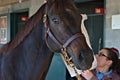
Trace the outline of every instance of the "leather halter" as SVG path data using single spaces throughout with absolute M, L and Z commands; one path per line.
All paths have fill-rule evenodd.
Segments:
M 47 16 L 48 15 L 44 14 L 43 21 L 45 25 L 46 33 L 46 43 L 50 50 L 53 51 L 49 45 L 48 44 L 48 36 L 58 45 L 60 49 L 65 48 L 74 40 L 84 35 L 81 33 L 77 33 L 72 36 L 63 44 L 59 42 L 51 32 L 49 26 L 48 28 L 47 20 Z
M 83 34 L 81 33 L 77 33 L 72 36 L 63 44 L 58 41 L 60 40 L 57 40 L 50 30 L 50 27 L 48 26 L 47 17 L 48 17 L 47 14 L 47 7 L 48 9 L 47 1 L 45 2 L 46 4 L 45 9 L 45 13 L 43 17 L 43 21 L 45 26 L 46 31 L 45 34 L 46 39 L 46 43 L 49 49 L 54 52 L 50 46 L 49 47 L 48 40 L 48 36 L 58 45 L 60 49 L 66 48 L 71 42 L 81 36 L 83 36 Z
M 46 39 L 46 43 L 49 49 L 54 52 L 51 48 L 48 43 L 48 36 L 59 46 L 61 51 L 63 54 L 62 54 L 64 58 L 65 62 L 71 63 L 68 65 L 73 65 L 69 67 L 72 67 L 74 69 L 76 76 L 76 77 L 78 80 L 82 80 L 76 69 L 76 67 L 72 61 L 71 62 L 71 58 L 68 57 L 66 49 L 69 44 L 74 40 L 80 37 L 81 35 L 83 38 L 83 34 L 81 33 L 79 33 L 75 34 L 68 39 L 64 44 L 60 43 L 55 37 L 50 30 L 50 26 L 49 28 L 47 20 L 47 15 L 48 14 L 44 14 L 43 18 L 44 26 L 45 24 L 46 33 L 45 31 Z M 45 7 L 46 9 L 46 13 L 47 13 L 47 6 Z

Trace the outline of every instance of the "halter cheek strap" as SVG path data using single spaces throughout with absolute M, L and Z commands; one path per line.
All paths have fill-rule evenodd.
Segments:
M 47 16 L 48 15 L 44 14 L 43 19 L 43 21 L 45 26 L 46 32 L 45 37 L 46 35 L 46 43 L 49 49 L 54 52 L 54 50 L 49 46 L 48 41 L 48 36 L 58 45 L 60 49 L 63 54 L 62 54 L 65 60 L 68 64 L 69 65 L 71 65 L 69 66 L 73 68 L 76 75 L 76 77 L 78 80 L 82 80 L 76 69 L 76 67 L 72 61 L 71 58 L 68 57 L 66 49 L 69 44 L 74 40 L 82 36 L 83 38 L 83 34 L 81 33 L 74 34 L 74 35 L 67 39 L 65 43 L 60 43 L 60 41 L 56 39 L 56 38 L 52 33 L 49 26 L 48 27 Z M 45 11 L 47 14 L 47 5 L 46 7 L 46 11 Z
M 57 45 L 57 47 L 58 45 L 60 49 L 65 48 L 74 40 L 82 36 L 83 38 L 83 34 L 81 33 L 77 33 L 72 36 L 64 43 L 62 43 L 58 40 L 56 38 L 52 33 L 50 30 L 50 27 L 48 27 L 47 19 L 47 15 L 45 13 L 43 21 L 45 25 L 46 31 L 46 41 L 47 45 L 49 48 L 49 50 L 50 48 L 52 52 L 53 51 L 51 47 L 49 46 L 48 41 L 48 35 Z
M 43 21 L 45 25 L 46 33 L 46 43 L 49 49 L 54 52 L 54 50 L 51 50 L 53 49 L 49 46 L 48 41 L 48 35 L 57 45 L 57 47 L 58 45 L 60 49 L 64 58 L 68 65 L 70 65 L 70 67 L 72 67 L 74 69 L 76 76 L 78 80 L 81 80 L 81 78 L 76 69 L 76 67 L 72 61 L 71 59 L 73 58 L 69 57 L 68 58 L 67 50 L 66 49 L 71 42 L 76 39 L 82 36 L 83 38 L 83 35 L 84 34 L 80 33 L 75 34 L 69 38 L 68 39 L 65 43 L 60 43 L 60 41 L 56 39 L 56 38 L 52 33 L 50 30 L 50 26 L 49 28 L 47 21 L 47 16 L 45 13 Z
M 56 37 L 52 33 L 48 24 L 48 21 L 47 21 L 48 17 L 47 14 L 44 14 L 44 16 L 43 16 L 43 21 L 45 26 L 45 29 L 46 29 L 46 34 L 45 35 L 46 36 L 46 43 L 48 47 L 51 51 L 55 51 L 51 48 L 48 43 L 48 35 L 55 42 L 60 49 L 60 51 L 62 48 L 66 48 L 74 40 L 78 38 L 81 36 L 83 37 L 83 34 L 82 33 L 77 33 L 70 37 L 65 43 L 62 43 L 59 40 L 56 39 Z M 47 13 L 47 7 L 49 6 L 46 4 L 46 7 L 45 7 L 45 13 Z M 46 2 L 47 3 L 47 2 Z

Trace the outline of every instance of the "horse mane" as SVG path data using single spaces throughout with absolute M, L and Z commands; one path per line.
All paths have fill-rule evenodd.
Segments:
M 6 51 L 10 51 L 17 47 L 25 38 L 28 34 L 29 36 L 29 34 L 33 29 L 34 28 L 35 28 L 38 23 L 39 25 L 40 20 L 41 20 L 44 13 L 45 5 L 44 3 L 35 14 L 31 17 L 29 19 L 23 26 L 19 32 L 18 30 L 18 32 L 15 37 L 16 38 L 12 38 L 14 39 L 8 43 L 4 45 L 2 45 L 4 46 L 0 48 L 0 53 L 5 53 Z

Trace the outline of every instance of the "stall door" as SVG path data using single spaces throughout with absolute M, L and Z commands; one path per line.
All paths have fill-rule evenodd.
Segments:
M 47 76 L 45 80 L 66 80 L 66 68 L 61 58 L 60 53 L 54 53 L 54 54 L 51 65 L 50 66 Z
M 11 13 L 10 17 L 10 21 L 11 25 L 10 24 L 11 28 L 10 32 L 11 30 L 11 41 L 15 36 L 16 34 L 20 29 L 23 25 L 23 23 L 24 25 L 28 18 L 28 11 L 24 11 L 26 12 L 19 12 Z
M 104 18 L 104 15 L 88 15 L 88 19 L 84 22 L 86 23 L 84 23 L 89 35 L 90 39 L 91 45 L 95 54 L 98 53 L 99 49 L 101 49 L 103 46 L 103 32 L 104 20 L 103 22 Z

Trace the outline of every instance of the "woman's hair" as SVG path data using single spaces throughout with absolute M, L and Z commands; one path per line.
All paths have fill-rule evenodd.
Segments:
M 109 60 L 112 60 L 113 62 L 110 68 L 114 70 L 120 75 L 120 65 L 119 52 L 116 48 L 103 48 L 106 49 L 108 52 L 108 56 Z

